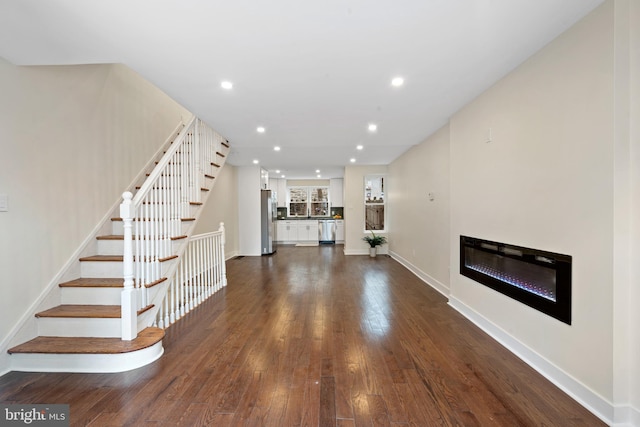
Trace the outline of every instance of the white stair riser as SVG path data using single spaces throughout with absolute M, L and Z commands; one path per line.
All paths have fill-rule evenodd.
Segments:
M 123 288 L 116 287 L 102 288 L 93 287 L 77 288 L 63 287 L 61 290 L 61 304 L 86 305 L 121 305 L 121 295 Z
M 83 261 L 80 263 L 81 273 L 81 277 L 92 278 L 104 278 L 123 277 L 123 263 L 116 261 Z
M 42 317 L 38 319 L 38 336 L 78 337 L 121 337 L 121 333 L 122 327 L 120 318 L 58 318 Z
M 104 278 L 123 277 L 123 263 L 120 261 L 82 261 L 80 266 L 81 270 L 81 277 L 92 278 Z M 166 277 L 167 271 L 170 267 L 172 262 L 176 262 L 177 258 L 162 262 L 158 262 L 156 266 L 150 266 L 149 269 L 154 268 L 158 269 L 158 274 L 154 280 L 158 279 L 162 277 Z
M 107 373 L 124 372 L 150 364 L 162 356 L 164 351 L 161 341 L 152 346 L 135 352 L 115 354 L 30 354 L 26 353 L 14 354 L 10 356 L 12 370 L 26 372 L 65 372 L 88 373 Z
M 112 221 L 112 234 L 117 235 L 123 235 L 124 233 L 123 221 Z M 180 225 L 178 227 L 179 231 L 178 235 L 183 235 L 187 234 L 187 232 L 192 222 L 190 221 L 180 221 Z M 135 235 L 135 230 L 133 230 L 133 231 Z
M 154 218 L 166 218 L 167 214 L 160 205 L 159 208 L 155 205 L 151 204 L 148 211 L 144 210 L 144 206 L 142 211 L 145 217 Z M 180 218 L 188 218 L 193 217 L 200 205 L 185 204 L 182 208 Z M 154 210 L 159 209 L 159 212 Z
M 167 201 L 164 199 L 168 197 L 170 201 L 172 196 L 171 194 L 167 195 L 163 193 L 165 193 L 163 189 L 153 189 L 148 192 L 149 198 L 152 198 L 157 201 Z M 194 191 L 192 196 L 190 197 L 197 197 L 198 193 Z M 203 187 L 205 183 L 204 178 L 201 182 L 201 187 Z M 194 200 L 190 200 L 188 201 L 197 202 L 201 200 L 196 199 Z M 202 191 L 200 188 L 198 191 Z M 167 188 L 171 189 L 171 187 Z
M 124 240 L 97 240 L 97 255 L 123 255 L 124 247 Z M 176 253 L 176 250 L 180 243 L 180 240 L 163 239 L 162 242 L 165 248 L 165 253 L 160 254 L 163 257 L 167 257 L 171 255 Z
M 123 240 L 97 240 L 97 255 L 123 255 L 124 244 Z

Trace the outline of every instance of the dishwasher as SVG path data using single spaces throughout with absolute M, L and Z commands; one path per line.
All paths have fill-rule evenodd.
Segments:
M 318 220 L 319 227 L 318 232 L 318 237 L 319 243 L 324 244 L 334 244 L 335 242 L 336 228 L 336 224 L 335 220 Z

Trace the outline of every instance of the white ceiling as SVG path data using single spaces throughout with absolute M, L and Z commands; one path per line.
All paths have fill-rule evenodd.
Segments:
M 598 5 L 604 0 L 328 0 L 317 1 L 289 0 L 0 0 L 0 56 L 17 65 L 125 63 L 231 140 L 233 150 L 228 162 L 246 166 L 256 159 L 268 170 L 280 169 L 289 178 L 313 178 L 318 168 L 323 178 L 342 176 L 344 166 L 354 157 L 357 165 L 387 164 L 441 127 L 455 112 Z M 403 76 L 406 84 L 398 89 L 390 85 L 393 76 Z M 220 88 L 222 79 L 234 82 L 232 91 Z M 367 130 L 368 123 L 378 124 L 375 134 Z M 267 128 L 262 135 L 256 131 L 257 125 Z M 359 143 L 365 147 L 361 152 L 355 148 Z

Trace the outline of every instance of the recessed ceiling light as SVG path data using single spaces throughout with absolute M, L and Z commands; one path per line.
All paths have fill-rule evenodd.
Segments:
M 279 151 L 282 149 L 278 146 L 275 146 L 274 149 L 274 151 Z
M 257 132 L 262 133 L 264 133 L 266 129 L 264 127 L 260 126 L 258 127 L 257 128 Z
M 276 170 L 275 173 L 279 174 L 282 172 L 280 170 Z
M 317 174 L 317 178 L 321 178 L 321 174 Z
M 221 82 L 221 86 L 224 90 L 225 89 L 229 90 L 233 88 L 233 83 L 229 81 L 223 81 Z
M 283 173 L 281 176 L 281 178 L 285 178 L 286 177 Z
M 253 164 L 257 164 L 260 162 L 256 159 L 254 159 L 253 162 Z
M 368 130 L 371 132 L 375 132 L 377 129 L 377 125 L 372 123 L 368 125 Z
M 394 77 L 391 82 L 392 86 L 397 87 L 399 87 L 403 85 L 404 83 L 404 79 L 401 77 Z
M 355 163 L 356 161 L 356 159 L 355 158 L 351 158 L 350 161 L 351 163 Z
M 315 170 L 316 173 L 320 173 L 320 170 L 318 169 Z
M 363 148 L 363 145 L 357 145 L 356 148 L 358 150 L 363 150 L 364 146 Z

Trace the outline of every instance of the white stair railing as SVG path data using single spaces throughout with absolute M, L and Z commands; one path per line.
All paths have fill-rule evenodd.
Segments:
M 206 179 L 214 177 L 219 166 L 218 158 L 226 142 L 219 134 L 198 119 L 194 117 L 184 128 L 134 196 L 129 192 L 124 192 L 120 212 L 124 227 L 124 250 L 123 255 L 124 289 L 122 293 L 122 340 L 132 340 L 138 335 L 137 312 L 150 304 L 148 286 L 158 282 L 171 272 L 162 270 L 162 263 L 180 255 L 174 248 L 174 240 L 186 236 L 182 228 L 183 219 L 192 219 L 191 205 L 201 203 L 201 189 Z
M 186 250 L 181 257 L 179 265 L 169 283 L 167 292 L 156 317 L 155 326 L 165 329 L 180 319 L 208 298 L 227 285 L 224 247 L 225 243 L 225 231 L 224 226 L 222 222 L 218 231 L 191 237 Z

